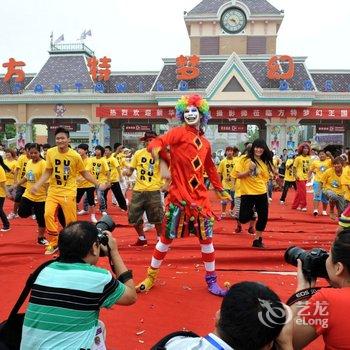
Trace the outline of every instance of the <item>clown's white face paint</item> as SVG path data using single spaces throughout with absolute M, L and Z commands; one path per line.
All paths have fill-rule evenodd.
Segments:
M 196 126 L 199 125 L 200 121 L 200 115 L 197 107 L 193 106 L 188 106 L 185 111 L 184 114 L 184 119 L 185 123 L 192 126 Z

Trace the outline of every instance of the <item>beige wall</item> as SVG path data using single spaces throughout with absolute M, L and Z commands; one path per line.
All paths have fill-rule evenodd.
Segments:
M 276 41 L 277 37 L 275 36 L 271 36 L 266 38 L 266 53 L 269 54 L 276 54 Z
M 245 54 L 247 50 L 247 37 L 245 36 L 221 36 L 220 39 L 220 55 L 231 55 L 234 51 L 238 54 Z
M 18 106 L 16 105 L 0 105 L 0 121 L 4 118 L 14 118 L 18 120 Z
M 191 54 L 194 55 L 200 55 L 200 37 L 192 37 L 190 38 L 191 48 Z

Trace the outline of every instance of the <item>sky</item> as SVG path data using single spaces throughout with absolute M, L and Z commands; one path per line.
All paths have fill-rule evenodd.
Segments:
M 54 39 L 64 34 L 66 44 L 76 42 L 84 30 L 92 29 L 92 37 L 86 40 L 85 44 L 95 51 L 97 57 L 110 56 L 113 71 L 156 71 L 162 68 L 162 58 L 169 57 L 173 58 L 183 54 L 189 54 L 190 44 L 183 17 L 183 11 L 189 11 L 201 1 L 199 0 L 136 0 L 132 1 L 118 0 L 95 1 L 91 0 L 15 0 L 1 0 L 0 61 L 0 74 L 4 74 L 5 70 L 1 65 L 11 57 L 26 62 L 25 73 L 36 73 L 47 60 L 50 40 L 50 32 L 54 32 Z M 350 35 L 350 0 L 269 0 L 274 6 L 285 11 L 285 17 L 280 30 L 277 45 L 277 53 L 295 56 L 308 56 L 306 63 L 309 69 L 350 69 L 350 45 L 348 44 Z

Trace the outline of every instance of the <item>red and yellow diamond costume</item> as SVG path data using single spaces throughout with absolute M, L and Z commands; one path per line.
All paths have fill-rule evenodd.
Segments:
M 203 173 L 206 171 L 213 186 L 217 193 L 223 194 L 223 188 L 211 155 L 211 147 L 200 127 L 192 125 L 183 125 L 172 129 L 165 134 L 154 139 L 148 146 L 148 151 L 154 155 L 158 155 L 168 163 L 171 176 L 171 182 L 166 200 L 166 211 L 161 238 L 156 245 L 146 279 L 137 286 L 137 291 L 146 291 L 152 288 L 160 266 L 166 254 L 173 239 L 191 234 L 196 235 L 199 239 L 203 261 L 206 272 L 206 280 L 210 293 L 222 296 L 227 292 L 218 286 L 215 270 L 215 260 L 214 249 L 212 240 L 214 217 L 210 207 L 209 193 L 204 183 Z M 193 98 L 189 97 L 190 106 L 197 107 L 202 116 L 201 122 L 204 118 L 199 105 L 204 102 L 198 95 Z M 165 151 L 170 149 L 170 155 Z

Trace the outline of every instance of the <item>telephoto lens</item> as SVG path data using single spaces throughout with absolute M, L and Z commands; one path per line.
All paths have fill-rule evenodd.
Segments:
M 299 247 L 293 246 L 287 249 L 284 255 L 284 258 L 286 262 L 294 266 L 297 266 L 297 261 L 299 258 L 302 262 L 302 267 L 304 276 L 309 280 L 315 279 L 316 277 L 328 278 L 328 274 L 326 268 L 326 261 L 329 255 L 328 252 L 323 249 L 319 248 L 314 248 L 310 251 L 306 251 Z
M 106 233 L 103 231 L 107 231 L 112 232 L 116 227 L 116 225 L 110 216 L 106 215 L 104 215 L 101 219 L 101 220 L 96 223 L 96 227 L 98 230 L 98 239 L 101 245 L 108 246 L 108 237 Z

